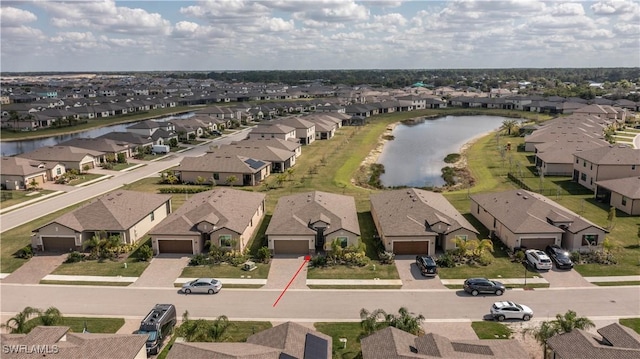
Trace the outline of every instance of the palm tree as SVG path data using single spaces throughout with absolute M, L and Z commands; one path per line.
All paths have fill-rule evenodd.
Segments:
M 411 315 L 406 307 L 401 307 L 398 312 L 398 315 L 387 315 L 387 321 L 389 325 L 396 328 L 415 335 L 419 335 L 423 333 L 421 325 L 425 318 L 422 314 L 415 316 Z
M 229 186 L 233 187 L 233 184 L 237 181 L 237 177 L 233 175 L 226 177 L 225 183 Z
M 210 323 L 209 334 L 210 338 L 215 342 L 219 342 L 224 341 L 227 339 L 226 333 L 230 327 L 231 328 L 233 324 L 229 322 L 228 318 L 226 316 L 222 315 Z
M 563 314 L 557 314 L 555 320 L 542 322 L 540 326 L 526 329 L 523 331 L 523 335 L 530 334 L 543 346 L 543 354 L 545 359 L 547 356 L 547 340 L 556 335 L 570 332 L 574 329 L 579 329 L 584 330 L 595 327 L 595 324 L 589 319 L 585 317 L 578 317 L 575 311 L 570 310 Z
M 27 324 L 29 320 L 32 316 L 36 315 L 40 312 L 37 308 L 29 307 L 25 307 L 22 311 L 18 313 L 14 316 L 8 319 L 6 323 L 1 325 L 3 326 L 1 327 L 9 329 L 12 334 L 25 334 L 29 332 L 31 328 L 31 326 Z
M 360 312 L 360 316 L 361 320 L 360 324 L 363 331 L 362 337 L 367 336 L 384 327 L 388 325 L 387 320 L 386 322 L 387 315 L 385 311 L 381 309 L 377 309 L 371 312 L 363 308 L 362 308 Z
M 517 121 L 512 119 L 507 119 L 503 121 L 502 124 L 501 128 L 506 131 L 508 132 L 506 133 L 510 136 L 512 132 L 516 127 L 517 129 Z
M 286 171 L 286 173 L 288 177 L 289 181 L 290 180 L 293 178 L 295 171 L 295 169 L 293 168 L 288 168 Z
M 493 242 L 489 239 L 477 240 L 479 239 L 474 239 L 469 241 L 469 245 L 473 247 L 472 252 L 475 257 L 480 257 L 487 251 L 492 252 L 494 251 L 493 246 Z
M 61 313 L 57 308 L 52 306 L 45 310 L 40 312 L 38 316 L 42 325 L 45 326 L 54 326 L 58 324 L 62 321 L 63 317 Z

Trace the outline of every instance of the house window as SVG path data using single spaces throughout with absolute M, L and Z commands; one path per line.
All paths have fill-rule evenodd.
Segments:
M 497 220 L 498 219 L 494 218 L 493 223 L 493 228 L 496 228 Z
M 220 235 L 219 238 L 220 243 L 220 247 L 224 247 L 229 248 L 232 246 L 231 239 L 231 235 Z
M 481 213 L 480 212 L 480 207 L 478 204 L 477 209 L 477 214 Z
M 582 235 L 582 245 L 585 246 L 593 245 L 597 245 L 598 241 L 598 235 L 592 234 Z
M 57 175 L 61 175 L 61 168 L 57 168 Z
M 624 196 L 622 196 L 621 204 L 624 206 L 626 206 L 627 202 L 627 198 Z
M 348 245 L 348 238 L 346 237 L 337 237 L 336 239 L 338 240 L 342 248 L 346 248 Z
M 219 180 L 219 175 L 218 173 L 214 173 L 213 176 L 214 180 Z
M 579 159 L 577 157 L 575 162 L 576 162 L 577 165 L 579 163 Z
M 586 161 L 583 162 L 583 167 L 586 167 Z
M 593 170 L 593 166 L 591 163 L 590 168 L 590 170 Z
M 581 173 L 581 177 L 580 175 L 581 181 L 586 181 L 587 175 L 586 177 L 586 173 Z
M 154 221 L 155 217 L 155 213 L 153 212 L 151 212 L 150 215 L 150 220 L 153 221 Z
M 593 178 L 590 178 L 590 183 L 592 186 L 593 182 Z

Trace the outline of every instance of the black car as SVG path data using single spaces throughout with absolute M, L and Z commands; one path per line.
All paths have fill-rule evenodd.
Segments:
M 556 265 L 557 268 L 562 269 L 572 269 L 574 265 L 572 261 L 568 252 L 560 247 L 556 245 L 551 245 L 546 247 L 546 252 Z
M 437 266 L 435 261 L 432 257 L 428 256 L 416 256 L 416 264 L 420 271 L 423 276 L 436 276 L 438 271 L 437 270 Z
M 489 293 L 494 294 L 499 296 L 503 294 L 506 289 L 504 285 L 500 282 L 490 280 L 486 278 L 470 278 L 465 280 L 463 287 L 466 293 L 470 293 L 472 296 L 476 296 L 481 293 Z

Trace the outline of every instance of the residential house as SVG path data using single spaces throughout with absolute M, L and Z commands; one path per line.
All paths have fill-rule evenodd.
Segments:
M 280 119 L 272 121 L 272 122 L 295 128 L 296 137 L 299 143 L 303 145 L 307 145 L 313 143 L 315 140 L 315 136 L 316 132 L 314 123 L 306 120 L 300 117 L 294 116 L 296 117 L 287 117 Z
M 3 347 L 3 359 L 23 359 L 33 357 L 55 357 L 73 359 L 77 358 L 106 359 L 118 358 L 123 359 L 147 359 L 146 344 L 149 335 L 143 334 L 115 334 L 93 333 L 74 333 L 68 326 L 37 326 L 26 334 L 0 334 L 0 343 Z
M 622 359 L 637 359 L 640 355 L 640 335 L 633 330 L 618 323 L 613 323 L 597 330 L 599 337 L 585 330 L 579 329 L 575 329 L 569 332 L 556 335 L 546 340 L 547 346 L 551 352 L 550 358 L 555 359 L 609 358 Z
M 458 238 L 466 240 L 477 238 L 478 232 L 448 201 L 442 194 L 414 188 L 409 188 L 375 193 L 370 196 L 372 216 L 378 233 L 386 251 L 398 254 L 425 254 L 434 255 L 438 251 L 445 251 L 456 247 L 454 240 Z
M 595 182 L 596 188 L 596 198 L 601 201 L 608 204 L 629 215 L 640 215 L 640 176 L 636 176 L 617 179 L 605 180 Z
M 115 141 L 119 143 L 124 143 L 128 144 L 132 152 L 139 153 L 143 152 L 145 147 L 150 147 L 154 145 L 154 141 L 151 136 L 145 136 L 134 133 L 128 132 L 119 132 L 115 131 L 104 134 L 96 138 L 101 138 L 110 139 Z
M 393 327 L 387 327 L 361 339 L 362 359 L 387 359 L 392 358 L 433 359 L 437 358 L 458 359 L 486 359 L 497 358 L 508 359 L 529 357 L 529 355 L 515 339 L 466 340 L 452 340 L 434 333 L 429 333 L 422 336 L 417 336 Z
M 613 106 L 607 105 L 591 104 L 580 108 L 573 111 L 573 113 L 580 114 L 594 115 L 599 117 L 618 122 L 623 123 L 626 119 L 626 110 L 619 108 L 614 108 Z
M 48 173 L 50 169 L 45 161 L 41 161 L 18 157 L 2 157 L 1 160 L 0 184 L 2 189 L 11 190 L 24 190 L 31 186 L 31 182 L 35 182 L 39 186 L 49 180 Z M 61 168 L 61 172 L 64 172 L 64 166 L 60 164 Z M 57 169 L 53 172 L 57 172 Z
M 332 337 L 311 329 L 306 326 L 291 322 L 287 322 L 249 336 L 246 341 L 241 343 L 225 342 L 175 342 L 169 352 L 167 359 L 180 359 L 184 358 L 197 359 L 209 359 L 213 358 L 238 359 L 332 359 Z
M 159 223 L 150 233 L 152 240 L 152 246 L 155 254 L 168 253 L 175 253 L 196 254 L 203 253 L 207 241 L 223 249 L 245 250 L 248 243 L 265 214 L 265 195 L 261 193 L 251 192 L 226 188 L 216 188 L 212 190 L 198 193 L 190 197 L 186 203 Z
M 241 141 L 239 143 L 231 145 L 221 145 L 217 147 L 211 147 L 208 152 L 221 156 L 229 156 L 238 155 L 271 163 L 271 173 L 282 173 L 295 165 L 297 157 L 295 153 L 289 150 L 270 146 L 266 143 L 255 143 L 250 145 Z
M 640 176 L 640 149 L 635 149 L 625 145 L 608 145 L 589 150 L 574 153 L 573 170 L 573 179 L 583 186 L 596 192 L 596 181 L 602 181 L 606 180 Z
M 255 138 L 277 138 L 285 140 L 292 140 L 296 139 L 296 128 L 279 123 L 260 123 L 252 129 L 249 133 L 247 137 L 252 139 Z
M 57 144 L 61 146 L 71 146 L 85 149 L 98 152 L 102 152 L 105 154 L 105 158 L 110 157 L 117 159 L 119 154 L 124 155 L 125 159 L 132 157 L 133 147 L 135 147 L 126 142 L 118 141 L 106 138 L 76 138 Z
M 171 212 L 171 195 L 146 193 L 124 190 L 116 190 L 93 200 L 74 210 L 66 213 L 52 221 L 33 230 L 31 245 L 38 250 L 45 251 L 65 251 L 82 250 L 83 243 L 97 235 L 106 237 L 119 236 L 124 244 L 134 244 Z
M 97 151 L 71 146 L 49 146 L 47 147 L 41 147 L 29 152 L 24 153 L 19 155 L 19 157 L 47 162 L 58 162 L 64 165 L 63 172 L 58 173 L 57 171 L 49 176 L 49 178 L 54 178 L 63 174 L 65 170 L 74 169 L 83 172 L 86 168 L 91 169 L 97 167 L 98 163 L 103 162 L 104 152 Z
M 184 157 L 180 165 L 175 168 L 174 172 L 184 183 L 196 183 L 201 182 L 200 179 L 206 183 L 212 183 L 229 185 L 252 186 L 260 184 L 264 179 L 270 175 L 271 163 L 257 159 L 236 155 L 218 155 L 213 153 L 209 153 L 199 157 Z
M 587 251 L 601 246 L 608 231 L 585 218 L 569 210 L 557 203 L 539 194 L 524 190 L 512 190 L 502 192 L 471 195 L 471 214 L 483 224 L 495 237 L 500 239 L 509 249 L 514 250 L 518 248 L 539 249 L 545 249 L 547 245 L 558 245 L 570 251 Z
M 343 248 L 357 244 L 360 235 L 360 231 L 354 197 L 318 191 L 314 191 L 280 197 L 265 233 L 268 239 L 268 247 L 275 255 L 288 254 L 305 255 L 331 249 L 331 244 L 334 240 L 338 240 Z
M 578 138 L 570 137 L 564 140 L 560 140 L 542 143 L 535 146 L 535 160 L 536 166 L 543 175 L 550 176 L 570 176 L 573 174 L 574 162 L 574 153 L 575 153 L 608 145 L 607 141 L 601 140 L 584 141 Z
M 290 151 L 294 152 L 296 157 L 299 157 L 302 153 L 302 146 L 299 142 L 287 141 L 281 139 L 275 138 L 250 138 L 239 141 L 235 141 L 230 144 L 235 145 L 235 144 L 242 145 L 255 146 L 253 145 L 262 146 L 268 146 Z
M 425 109 L 426 107 L 426 98 L 421 96 L 412 95 L 408 95 L 406 96 L 402 96 L 395 98 L 402 104 L 403 104 L 408 107 L 409 107 L 410 112 L 412 110 L 418 110 Z

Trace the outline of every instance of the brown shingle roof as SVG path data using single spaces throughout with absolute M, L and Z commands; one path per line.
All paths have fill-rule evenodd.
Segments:
M 640 355 L 640 349 L 638 346 L 640 339 L 637 334 L 634 335 L 624 328 L 620 328 L 620 324 L 615 323 L 607 327 L 601 328 L 598 332 L 608 336 L 604 339 L 613 345 L 608 345 L 592 334 L 583 330 L 575 329 L 570 332 L 557 335 L 552 337 L 547 340 L 547 344 L 551 350 L 563 359 L 582 359 L 587 358 L 610 359 L 637 359 Z M 626 346 L 617 346 L 612 343 L 622 344 Z
M 59 224 L 80 232 L 87 230 L 123 231 L 130 228 L 159 207 L 162 206 L 171 199 L 171 195 L 146 193 L 126 190 L 118 190 L 97 198 L 77 209 L 71 212 L 64 214 L 46 225 L 53 223 Z M 38 231 L 40 227 L 33 231 Z
M 277 349 L 248 343 L 212 343 L 194 342 L 190 343 L 184 342 L 175 342 L 166 358 L 168 359 L 181 359 L 185 358 L 192 359 L 279 359 L 281 351 Z
M 58 161 L 68 161 L 73 162 L 82 160 L 87 155 L 96 157 L 105 154 L 102 152 L 71 146 L 50 146 L 48 147 L 41 147 L 33 151 L 21 154 L 20 157 L 45 161 L 49 161 L 53 160 Z
M 629 178 L 613 179 L 611 180 L 597 181 L 596 184 L 603 187 L 608 189 L 611 191 L 616 192 L 626 197 L 633 199 L 640 199 L 640 177 L 627 177 Z
M 640 149 L 636 149 L 623 145 L 610 145 L 580 152 L 575 154 L 576 157 L 580 158 L 592 163 L 600 165 L 635 165 L 640 166 Z
M 247 160 L 256 160 L 245 156 L 233 155 L 218 155 L 214 153 L 209 153 L 202 156 L 196 157 L 184 157 L 180 164 L 175 171 L 206 172 L 244 173 L 256 173 L 260 171 L 265 167 L 270 165 L 270 162 L 260 160 L 261 164 L 258 168 L 252 168 Z
M 0 168 L 3 175 L 12 175 L 27 176 L 40 173 L 46 173 L 46 168 L 44 163 L 40 161 L 36 161 L 19 157 L 2 157 Z
M 307 342 L 307 335 L 313 335 L 327 341 L 327 359 L 331 359 L 332 337 L 315 331 L 299 324 L 291 322 L 287 322 L 282 324 L 255 334 L 247 338 L 247 343 L 256 344 L 281 350 L 284 353 L 297 358 L 303 359 Z

